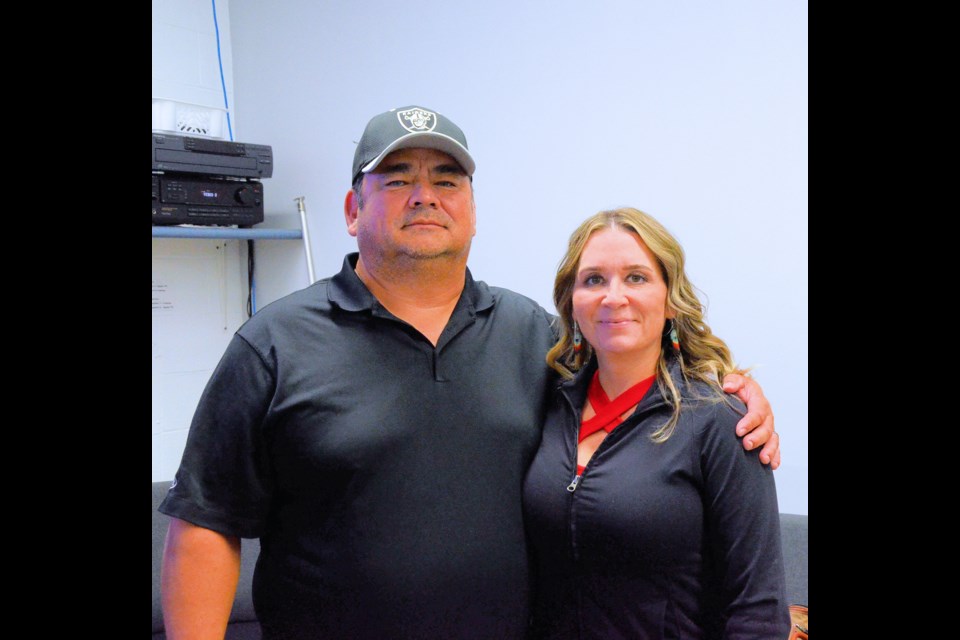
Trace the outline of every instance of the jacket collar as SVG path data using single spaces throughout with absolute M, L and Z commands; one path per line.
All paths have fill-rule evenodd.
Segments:
M 582 407 L 586 402 L 589 383 L 598 367 L 598 363 L 595 353 L 588 363 L 575 374 L 573 379 L 562 382 L 559 388 L 562 393 L 568 397 L 575 407 Z M 682 375 L 679 363 L 676 357 L 671 357 L 668 366 L 669 373 L 681 395 L 685 394 L 687 384 Z M 654 403 L 665 402 L 659 391 L 658 384 L 655 382 L 647 396 L 641 401 L 639 406 L 645 407 Z

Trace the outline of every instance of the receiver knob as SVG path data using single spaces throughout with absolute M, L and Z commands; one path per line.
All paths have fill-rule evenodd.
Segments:
M 252 199 L 252 195 L 251 190 L 247 187 L 240 187 L 235 193 L 235 200 L 241 204 L 249 205 Z

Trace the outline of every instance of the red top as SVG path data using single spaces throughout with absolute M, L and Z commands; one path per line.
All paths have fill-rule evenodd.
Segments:
M 656 379 L 655 375 L 642 380 L 628 389 L 611 401 L 602 387 L 599 380 L 599 370 L 594 375 L 588 388 L 588 399 L 595 412 L 595 416 L 588 420 L 582 421 L 579 433 L 578 444 L 587 437 L 602 429 L 608 433 L 617 427 L 622 421 L 621 415 L 641 400 Z M 584 466 L 578 465 L 577 474 L 582 474 Z

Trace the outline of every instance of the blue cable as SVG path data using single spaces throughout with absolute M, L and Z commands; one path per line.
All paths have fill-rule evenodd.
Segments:
M 232 127 L 231 122 L 227 93 L 223 71 L 222 57 L 220 43 L 220 38 L 216 8 L 216 0 L 212 0 L 213 16 L 216 36 L 218 59 L 220 75 L 228 126 L 229 139 L 233 141 Z M 252 272 L 249 280 L 251 316 L 256 313 L 256 281 Z
M 222 58 L 221 55 L 220 40 L 216 8 L 216 0 L 212 0 L 213 13 L 214 23 L 216 34 L 217 49 L 221 82 L 227 118 L 229 136 L 229 140 L 233 141 L 232 128 L 229 109 L 227 94 L 223 72 Z

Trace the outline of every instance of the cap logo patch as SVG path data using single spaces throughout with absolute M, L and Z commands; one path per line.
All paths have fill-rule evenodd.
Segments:
M 417 132 L 430 131 L 434 129 L 437 123 L 436 114 L 432 112 L 417 108 L 398 112 L 397 115 L 400 123 L 403 128 L 411 132 Z

